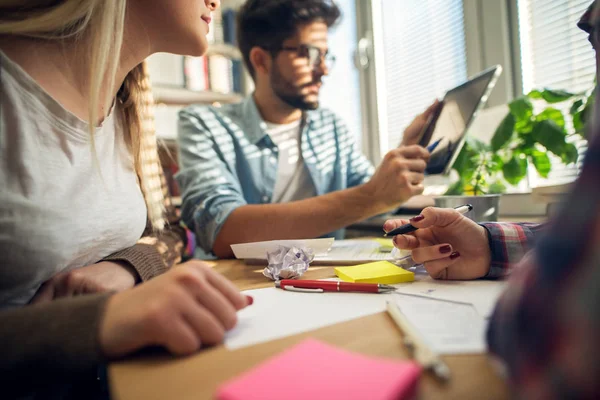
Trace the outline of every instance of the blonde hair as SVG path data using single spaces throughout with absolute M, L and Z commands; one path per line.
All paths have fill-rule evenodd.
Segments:
M 54 40 L 81 39 L 84 35 L 92 40 L 87 47 L 87 57 L 91 68 L 89 72 L 89 92 L 90 104 L 88 114 L 92 147 L 94 152 L 94 127 L 97 120 L 99 105 L 109 104 L 112 99 L 102 97 L 102 87 L 114 87 L 122 46 L 127 0 L 0 0 L 0 34 L 9 34 Z M 153 114 L 153 99 L 145 64 L 142 63 L 129 72 L 118 93 L 118 101 L 122 104 L 126 123 L 126 139 L 133 156 L 135 170 L 138 176 L 147 207 L 149 220 L 155 229 L 162 229 L 164 225 L 164 200 L 161 188 L 160 167 L 158 156 Z

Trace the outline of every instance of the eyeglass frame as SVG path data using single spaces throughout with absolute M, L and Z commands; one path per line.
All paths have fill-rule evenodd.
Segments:
M 281 46 L 272 50 L 276 52 L 283 51 L 290 51 L 295 52 L 299 58 L 306 58 L 308 66 L 314 69 L 318 67 L 324 62 L 327 70 L 331 70 L 335 64 L 336 60 L 335 56 L 329 53 L 329 49 L 324 51 L 319 47 L 307 44 L 301 44 L 297 46 Z M 310 53 L 311 49 L 315 49 L 319 52 L 319 56 L 311 64 L 310 57 Z M 302 52 L 305 51 L 305 54 Z

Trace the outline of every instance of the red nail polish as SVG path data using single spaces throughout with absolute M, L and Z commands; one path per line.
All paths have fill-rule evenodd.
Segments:
M 452 249 L 450 245 L 444 245 L 439 248 L 440 253 L 444 254 L 452 251 Z
M 252 305 L 254 301 L 253 297 L 252 297 L 248 295 L 246 295 L 247 300 L 248 304 L 248 305 Z
M 425 217 L 422 215 L 418 215 L 410 219 L 411 224 L 413 222 L 417 222 L 422 221 Z
M 459 257 L 460 257 L 460 253 L 458 252 L 454 252 L 450 255 L 450 259 L 453 260 Z

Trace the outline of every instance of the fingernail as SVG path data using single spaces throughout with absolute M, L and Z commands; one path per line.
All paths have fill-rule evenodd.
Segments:
M 459 257 L 460 257 L 460 253 L 458 252 L 454 252 L 450 255 L 450 259 L 453 260 Z
M 450 245 L 444 245 L 439 248 L 440 253 L 444 254 L 447 253 L 451 252 L 452 249 Z
M 422 221 L 425 217 L 422 215 L 418 215 L 410 219 L 411 224 L 413 222 L 417 222 Z
M 253 297 L 252 297 L 248 295 L 246 295 L 247 300 L 248 304 L 248 305 L 252 305 L 254 301 Z

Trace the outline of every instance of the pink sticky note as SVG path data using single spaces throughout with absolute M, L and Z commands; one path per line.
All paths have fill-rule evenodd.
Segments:
M 336 348 L 313 339 L 308 339 L 240 376 L 222 385 L 217 392 L 217 400 L 257 400 L 284 399 L 288 400 L 313 399 L 356 399 L 385 400 L 414 398 L 421 370 L 419 366 L 412 362 L 400 362 L 369 357 Z

